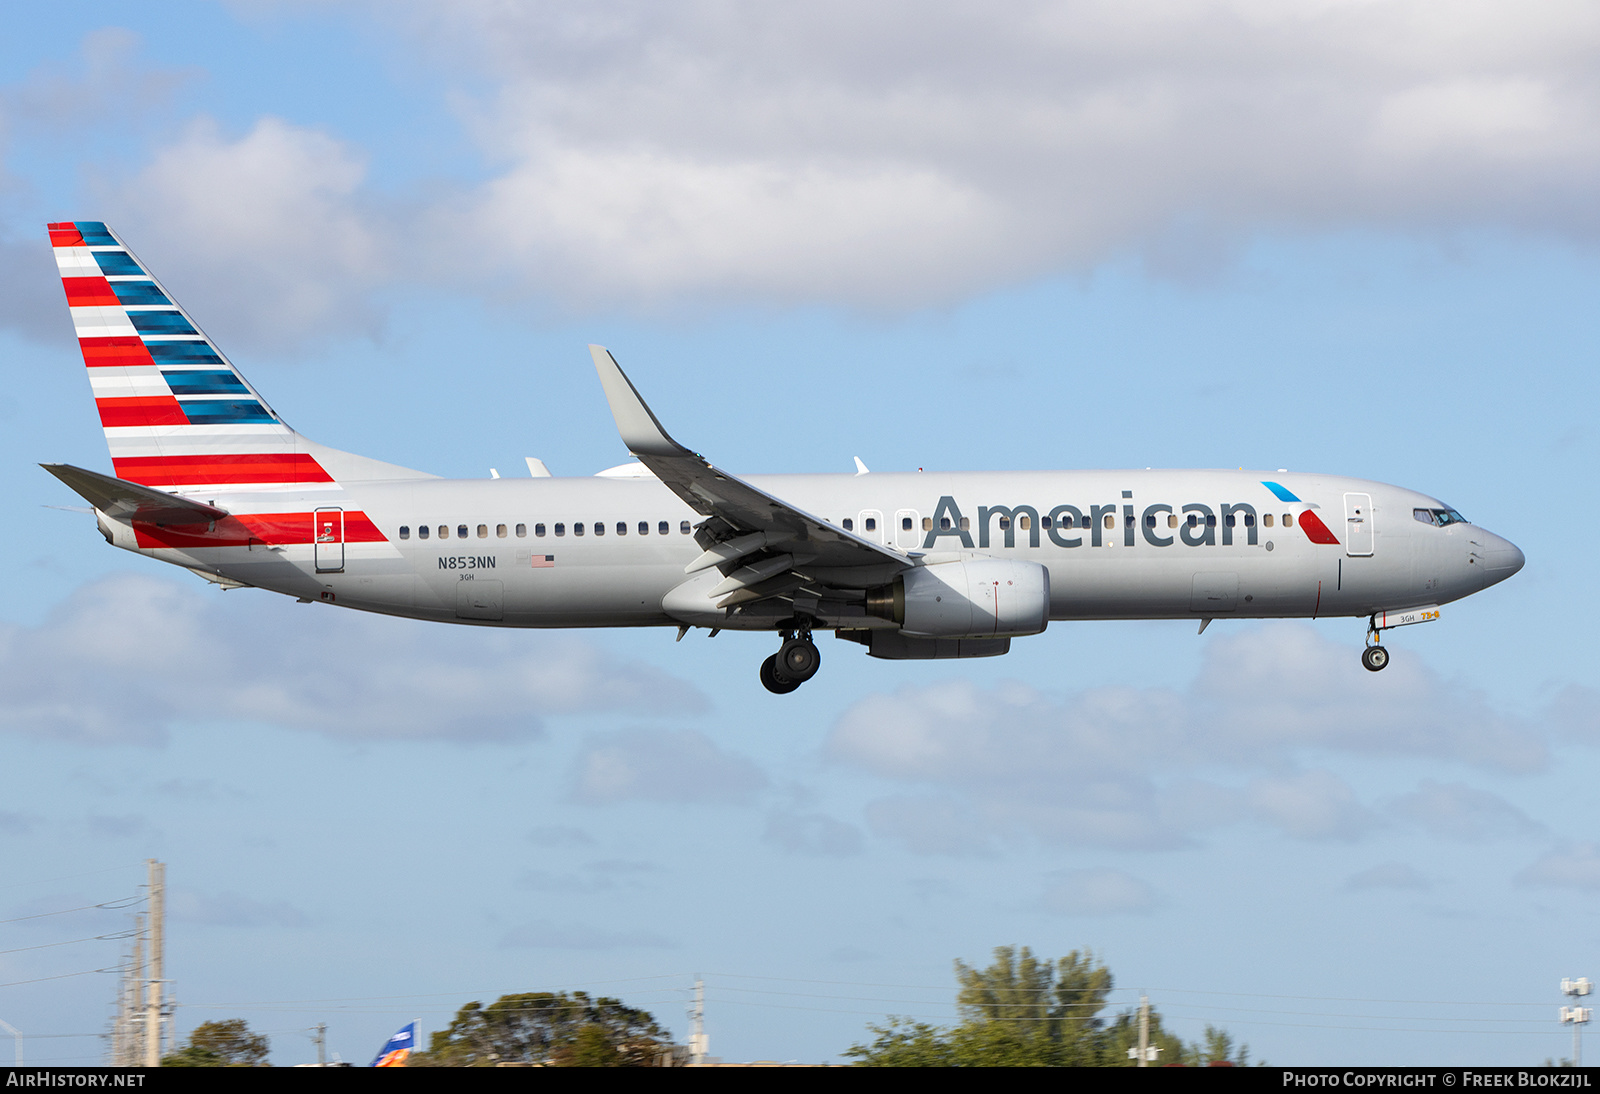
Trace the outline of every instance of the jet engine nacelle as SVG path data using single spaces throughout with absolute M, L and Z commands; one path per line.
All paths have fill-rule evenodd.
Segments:
M 869 592 L 867 609 L 872 615 L 893 620 L 907 636 L 934 638 L 980 638 L 1020 636 L 1041 633 L 1048 624 L 1050 596 L 1048 570 L 1037 563 L 999 559 L 983 559 L 930 565 L 911 570 L 896 579 L 892 585 Z

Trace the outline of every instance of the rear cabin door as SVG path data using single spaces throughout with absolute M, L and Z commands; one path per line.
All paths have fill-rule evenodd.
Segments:
M 341 507 L 327 507 L 315 509 L 313 534 L 315 567 L 316 573 L 331 573 L 342 572 L 344 568 L 344 515 Z
M 895 545 L 904 550 L 915 549 L 921 545 L 922 537 L 918 524 L 920 517 L 918 511 L 909 509 L 898 510 L 895 516 Z
M 1344 497 L 1346 517 L 1346 541 L 1347 555 L 1354 557 L 1372 556 L 1374 549 L 1374 536 L 1370 495 L 1363 493 L 1346 493 Z

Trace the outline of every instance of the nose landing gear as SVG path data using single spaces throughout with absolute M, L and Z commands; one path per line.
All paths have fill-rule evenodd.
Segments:
M 1368 670 L 1374 672 L 1380 671 L 1388 665 L 1390 658 L 1386 649 L 1380 645 L 1373 644 L 1366 647 L 1361 657 L 1363 666 Z
M 783 632 L 784 641 L 778 653 L 767 658 L 761 665 L 759 674 L 763 687 L 775 694 L 788 694 L 815 675 L 820 665 L 820 652 L 812 640 L 809 629 L 801 629 L 797 635 L 790 631 Z

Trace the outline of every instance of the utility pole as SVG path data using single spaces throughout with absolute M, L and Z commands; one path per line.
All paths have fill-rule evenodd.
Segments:
M 1138 1057 L 1136 1066 L 1142 1068 L 1147 1066 L 1149 1054 L 1149 1016 L 1148 995 L 1141 994 L 1139 1017 L 1139 1034 Z
M 1560 1019 L 1563 1024 L 1571 1023 L 1573 1027 L 1573 1044 L 1572 1067 L 1581 1067 L 1581 1049 L 1580 1034 L 1582 1025 L 1591 1020 L 1592 1008 L 1577 1006 L 1563 1006 L 1560 1010 Z M 1563 993 L 1575 1000 L 1591 993 L 1593 983 L 1587 978 L 1563 979 L 1561 986 Z
M 325 1067 L 325 1037 L 326 1023 L 319 1023 L 314 1027 L 315 1033 L 313 1039 L 317 1048 L 317 1067 Z
M 15 1066 L 19 1068 L 23 1066 L 23 1057 L 22 1034 L 14 1027 L 4 1020 L 0 1018 L 0 1026 L 12 1034 L 15 1040 Z
M 156 1067 L 160 1065 L 162 1045 L 163 1017 L 162 1009 L 164 978 L 164 865 L 151 858 L 147 861 L 149 890 L 150 952 L 150 977 L 145 1012 L 144 1049 L 144 1067 Z
M 141 1066 L 145 1058 L 145 992 L 146 980 L 145 953 L 146 917 L 144 913 L 138 913 L 135 917 L 136 924 L 132 962 L 126 985 L 126 1019 L 127 1035 L 123 1065 L 130 1067 Z
M 704 1029 L 704 1013 L 703 980 L 697 976 L 695 983 L 695 994 L 690 1013 L 691 1031 L 689 1042 L 690 1057 L 689 1066 L 704 1066 L 708 1052 L 708 1038 Z

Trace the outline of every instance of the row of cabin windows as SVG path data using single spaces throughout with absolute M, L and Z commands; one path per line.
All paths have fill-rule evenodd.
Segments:
M 471 537 L 472 527 L 461 523 L 455 529 L 455 538 L 466 539 Z M 430 526 L 423 525 L 416 528 L 417 538 L 426 540 L 435 532 Z M 583 537 L 590 525 L 575 521 L 571 526 L 572 534 Z M 658 521 L 656 535 L 671 535 L 671 521 Z M 533 534 L 537 539 L 547 536 L 547 525 L 541 522 L 533 524 Z M 562 521 L 553 524 L 554 535 L 561 538 L 567 534 L 568 525 Z M 447 525 L 439 525 L 436 529 L 438 539 L 450 539 L 452 529 Z M 490 538 L 489 524 L 477 524 L 476 537 L 481 539 Z M 517 523 L 513 532 L 518 539 L 528 536 L 528 524 Z M 615 533 L 620 536 L 629 534 L 628 522 L 618 520 L 615 524 Z M 607 530 L 605 522 L 592 522 L 593 535 L 604 536 Z M 494 534 L 498 538 L 506 538 L 510 533 L 506 524 L 496 524 Z M 650 535 L 650 521 L 638 521 L 637 535 Z M 411 538 L 411 526 L 400 526 L 398 532 L 401 541 Z M 691 522 L 684 520 L 679 523 L 679 533 L 686 535 L 692 532 Z
M 570 528 L 575 536 L 584 536 L 589 526 L 597 537 L 606 535 L 606 523 L 597 521 L 590 525 L 574 522 Z M 1085 514 L 1079 523 L 1068 517 L 1056 523 L 1058 528 L 1091 527 L 1091 517 Z M 455 528 L 455 538 L 471 538 L 471 526 L 462 523 Z M 1026 531 L 1031 529 L 1031 517 L 1025 514 L 1017 518 L 1017 528 Z M 564 538 L 569 527 L 561 521 L 553 524 L 553 535 Z M 533 527 L 533 535 L 539 539 L 547 535 L 547 525 L 537 522 Z M 1200 514 L 1189 513 L 1184 522 L 1191 528 L 1200 526 Z M 657 535 L 671 534 L 671 521 L 658 521 Z M 616 521 L 615 534 L 622 536 L 629 534 L 628 522 Z M 869 532 L 877 530 L 877 518 L 863 518 L 864 530 Z M 650 535 L 650 521 L 639 521 L 636 528 L 639 535 Z M 489 538 L 489 524 L 477 524 L 476 538 Z M 438 539 L 450 539 L 450 525 L 438 525 L 437 532 Z M 494 535 L 505 539 L 509 533 L 507 524 L 496 524 Z M 515 537 L 524 538 L 528 535 L 528 525 L 520 523 L 515 526 Z M 430 526 L 417 527 L 417 538 L 427 540 L 432 533 Z M 1178 514 L 1167 514 L 1167 528 L 1178 528 L 1180 521 Z M 1108 530 L 1116 528 L 1115 514 L 1106 514 L 1103 525 Z M 679 533 L 686 535 L 692 532 L 691 522 L 684 520 L 679 523 Z M 406 540 L 411 537 L 411 526 L 399 526 L 399 539 Z M 1012 518 L 1001 516 L 998 522 L 1001 531 L 1012 527 Z M 1222 521 L 1226 526 L 1235 528 L 1238 516 L 1229 513 Z M 952 530 L 954 524 L 950 518 L 939 518 L 942 531 Z M 1146 527 L 1158 527 L 1156 514 L 1145 514 Z M 913 530 L 913 517 L 901 517 L 902 530 Z M 933 531 L 933 518 L 923 517 L 921 523 L 923 531 Z M 1293 527 L 1293 514 L 1284 513 L 1281 518 L 1283 527 Z M 1244 527 L 1254 527 L 1256 518 L 1247 512 L 1243 517 Z M 1275 514 L 1262 515 L 1263 526 L 1274 527 Z M 854 531 L 854 519 L 845 517 L 841 523 L 846 531 Z M 1208 514 L 1205 518 L 1206 527 L 1217 527 L 1218 517 Z M 970 518 L 962 517 L 959 522 L 960 531 L 970 531 Z M 1050 516 L 1040 516 L 1040 526 L 1044 529 L 1052 528 Z

